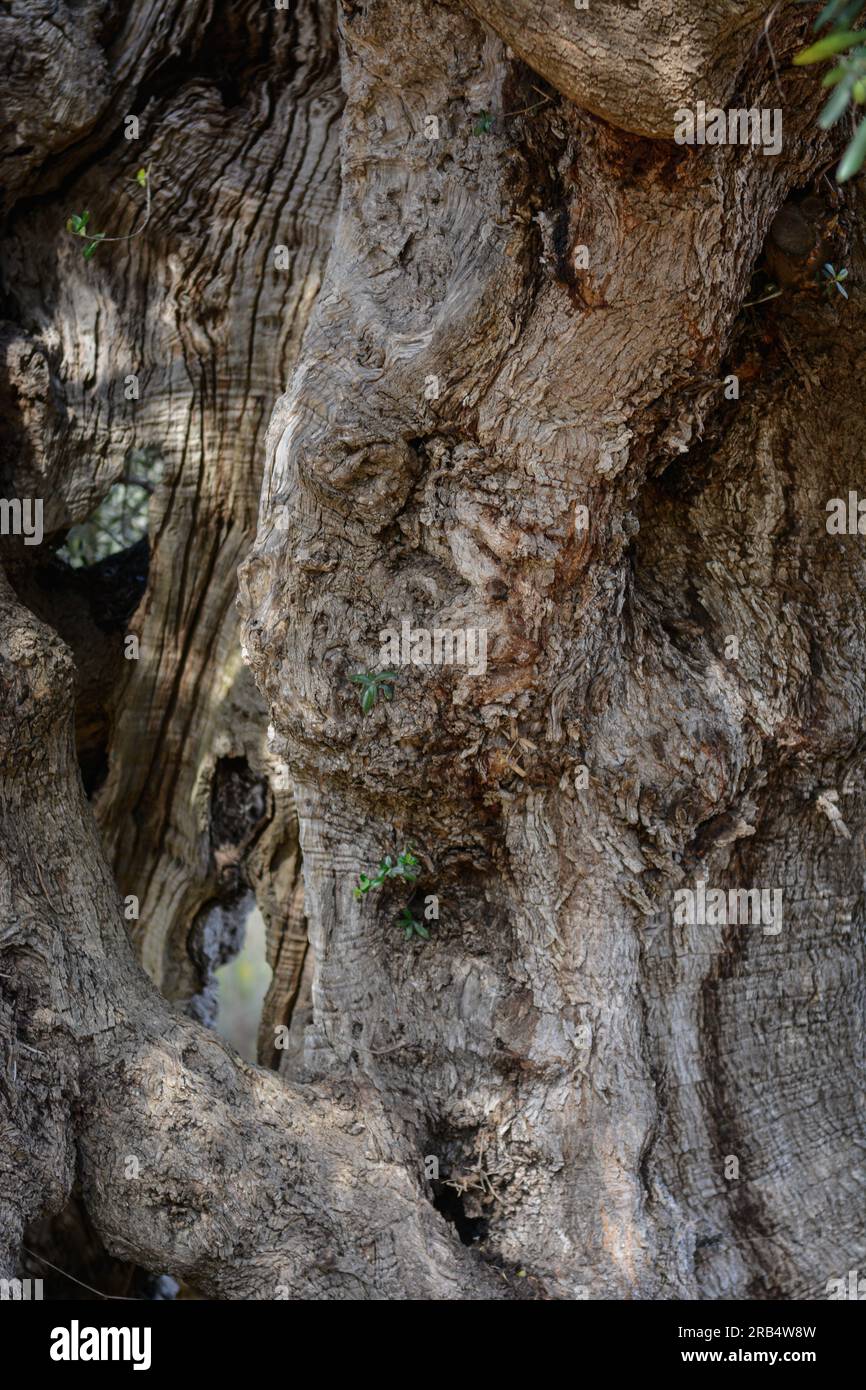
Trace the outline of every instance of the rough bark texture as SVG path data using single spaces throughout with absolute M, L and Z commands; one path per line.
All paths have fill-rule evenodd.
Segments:
M 129 448 L 158 447 L 165 475 L 152 505 L 148 592 L 128 630 L 140 638 L 140 660 L 121 663 L 102 700 L 112 724 L 108 779 L 99 792 L 97 812 L 122 891 L 140 898 L 140 951 L 150 973 L 171 997 L 188 997 L 197 987 L 185 945 L 188 931 L 247 877 L 234 844 L 238 873 L 230 875 L 210 835 L 215 770 L 220 760 L 243 760 L 268 786 L 268 822 L 274 855 L 282 837 L 287 864 L 297 861 L 291 792 L 279 768 L 269 766 L 264 710 L 239 657 L 235 572 L 253 537 L 268 414 L 292 367 L 326 256 L 338 188 L 336 131 L 341 103 L 333 26 L 328 7 L 296 6 L 292 15 L 248 4 L 210 10 L 186 5 L 178 16 L 151 6 L 120 23 L 112 10 L 93 5 L 69 14 L 62 82 L 77 92 L 86 35 L 98 21 L 111 31 L 101 83 L 92 94 L 91 125 L 103 110 L 108 129 L 60 129 L 10 222 L 4 248 L 7 296 L 16 319 L 9 329 L 11 487 L 22 495 L 46 495 L 48 532 L 82 520 L 120 472 Z M 85 209 L 117 236 L 133 230 L 143 198 L 132 177 L 142 164 L 150 168 L 154 211 L 144 233 L 87 261 L 64 227 L 69 211 Z M 14 26 L 24 53 L 55 53 L 55 25 L 40 5 L 25 5 Z M 289 885 L 281 882 L 263 905 L 277 951 Z M 90 640 L 79 624 L 59 627 L 73 644 Z M 274 247 L 287 247 L 291 270 L 275 270 Z M 123 138 L 129 113 L 138 114 L 140 139 Z M 44 152 L 38 144 L 19 152 L 14 168 Z M 138 399 L 124 398 L 129 373 L 138 377 Z M 63 167 L 62 197 L 34 197 L 58 183 Z M 126 73 L 135 52 L 135 81 Z M 240 839 L 256 827 L 238 826 Z
M 515 52 L 569 100 L 625 130 L 649 136 L 670 138 L 674 131 L 674 112 L 700 96 L 709 105 L 725 105 L 734 92 L 746 57 L 758 37 L 767 8 L 757 0 L 702 0 L 702 4 L 683 8 L 650 0 L 633 0 L 627 6 L 614 0 L 591 0 L 583 7 L 572 0 L 549 0 L 543 5 L 532 5 L 523 0 L 468 0 L 467 8 L 499 34 Z
M 73 1188 L 109 1252 L 221 1298 L 809 1298 L 866 1257 L 863 1182 L 863 538 L 828 536 L 825 503 L 858 485 L 864 329 L 860 198 L 822 178 L 835 146 L 816 132 L 817 82 L 787 65 L 807 26 L 799 7 L 780 6 L 767 44 L 759 5 L 567 5 L 370 0 L 329 5 L 170 7 L 156 0 L 143 11 L 13 4 L 0 23 L 21 37 L 27 58 L 11 84 L 3 294 L 4 495 L 44 495 L 55 541 L 107 491 L 132 447 L 159 445 L 168 466 L 152 509 L 149 571 L 131 556 L 109 611 L 103 573 L 66 581 L 59 563 L 5 540 L 0 588 L 0 1008 L 4 1039 L 0 1273 L 14 1272 L 25 1225 L 62 1208 Z M 214 917 L 252 890 L 266 918 L 273 977 L 253 1069 L 198 1023 Z M 487 671 L 409 665 L 366 718 L 350 675 L 380 669 L 380 631 L 412 626 L 487 630 Z M 697 102 L 784 108 L 783 152 L 673 144 L 673 110 Z M 702 878 L 721 888 L 781 888 L 783 929 L 676 924 L 673 892 Z M 394 920 L 410 894 L 352 895 L 358 873 L 412 844 L 424 863 L 412 900 L 440 899 L 430 941 L 406 943 Z M 143 235 L 83 261 L 64 219 L 82 206 L 113 208 L 118 233 L 134 227 L 133 173 L 151 167 L 154 209 Z M 830 303 L 812 285 L 817 256 L 850 266 L 851 302 Z M 815 242 L 791 255 L 776 215 L 800 216 L 808 193 Z M 759 263 L 786 287 L 776 300 L 743 308 Z M 117 891 L 141 898 L 131 948 Z M 139 662 L 117 655 L 126 631 L 140 634 Z M 142 142 L 122 139 L 126 113 L 141 113 Z M 36 114 L 29 95 L 38 76 L 50 97 Z M 129 371 L 143 383 L 135 403 L 122 399 Z M 244 657 L 235 603 L 239 562 Z

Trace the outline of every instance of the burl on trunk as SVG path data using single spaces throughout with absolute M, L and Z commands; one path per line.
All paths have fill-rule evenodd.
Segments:
M 57 602 L 58 560 L 4 539 L 0 577 L 0 1114 L 0 1275 L 15 1274 L 27 1226 L 77 1196 L 109 1253 L 222 1298 L 810 1298 L 865 1258 L 863 1136 L 864 539 L 827 526 L 828 505 L 858 486 L 862 435 L 862 198 L 825 178 L 839 143 L 815 130 L 819 84 L 789 66 L 808 19 L 784 5 L 765 36 L 764 6 L 741 0 L 694 6 L 385 0 L 266 9 L 252 1 L 174 17 L 163 0 L 125 17 L 77 6 L 58 30 L 37 0 L 13 23 L 42 44 L 50 99 L 34 114 L 25 67 L 9 88 L 17 116 L 4 233 L 4 479 L 8 497 L 43 490 L 49 549 L 106 494 L 133 448 L 159 444 L 167 466 L 151 507 L 150 568 L 126 606 L 95 624 L 78 590 Z M 202 924 L 254 895 L 264 913 L 274 974 L 255 1068 L 189 1015 L 209 983 Z M 84 261 L 64 218 L 142 166 L 154 183 L 146 233 Z M 773 113 L 773 143 L 678 144 L 676 113 L 697 104 Z M 814 285 L 817 254 L 849 268 L 850 301 Z M 122 122 L 138 112 L 143 140 L 127 149 Z M 126 632 L 139 636 L 140 661 L 121 660 Z M 132 404 L 118 387 L 131 371 L 143 386 Z

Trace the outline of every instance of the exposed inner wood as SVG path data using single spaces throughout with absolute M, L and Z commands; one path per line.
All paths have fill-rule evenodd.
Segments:
M 1 20 L 21 56 L 8 74 L 0 342 L 3 494 L 46 498 L 46 546 L 0 543 L 0 1276 L 16 1274 L 24 1229 L 78 1202 L 109 1254 L 219 1298 L 368 1298 L 813 1298 L 865 1257 L 863 1139 L 864 554 L 862 537 L 827 533 L 827 499 L 847 497 L 862 472 L 862 193 L 825 180 L 841 138 L 815 130 L 822 97 L 815 74 L 790 68 L 808 17 L 784 5 L 764 40 L 764 8 L 747 1 L 633 6 L 372 0 L 266 9 L 260 3 L 68 7 L 33 1 Z M 253 1068 L 185 1011 L 204 985 L 201 924 L 252 894 L 265 917 L 272 978 Z M 166 468 L 151 505 L 148 565 L 127 564 L 112 605 L 98 574 L 70 579 L 47 552 L 107 494 L 132 449 L 158 446 Z M 364 716 L 352 674 L 380 670 L 380 633 L 407 618 L 417 627 L 484 631 L 487 668 L 400 666 L 393 695 Z M 784 109 L 782 151 L 674 144 L 673 110 L 696 101 Z M 782 892 L 782 929 L 675 921 L 674 893 L 699 883 Z M 357 875 L 412 845 L 423 863 L 414 901 L 439 898 L 429 940 L 405 940 L 396 920 L 409 895 L 398 885 L 356 900 Z M 137 227 L 137 168 L 148 168 L 154 207 L 143 234 L 84 258 L 65 218 L 84 209 L 114 236 Z M 849 267 L 850 302 L 817 290 L 815 256 Z M 758 265 L 785 291 L 753 306 Z M 139 637 L 140 659 L 124 660 L 126 634 Z

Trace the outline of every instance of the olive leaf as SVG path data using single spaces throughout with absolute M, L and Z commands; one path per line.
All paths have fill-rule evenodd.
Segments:
M 374 708 L 379 693 L 387 701 L 392 700 L 394 691 L 393 683 L 398 677 L 396 672 L 387 671 L 378 673 L 363 672 L 354 674 L 349 678 L 352 682 L 361 686 L 360 699 L 362 713 L 366 715 Z
M 864 0 L 831 0 L 823 8 L 814 24 L 815 32 L 831 25 L 830 31 L 793 57 L 793 63 L 799 66 L 810 65 L 838 56 L 840 60 L 822 79 L 822 88 L 834 90 L 820 113 L 818 124 L 824 131 L 836 124 L 850 108 L 866 104 L 866 30 L 856 30 L 849 27 L 864 10 Z M 846 148 L 836 173 L 837 183 L 844 183 L 858 172 L 866 159 L 866 122 L 861 121 Z
M 795 65 L 807 65 L 825 60 L 854 46 L 863 43 L 866 38 L 866 31 L 845 31 L 828 35 L 794 56 L 793 61 Z

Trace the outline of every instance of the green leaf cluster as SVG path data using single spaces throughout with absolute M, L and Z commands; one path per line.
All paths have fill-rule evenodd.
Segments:
M 378 673 L 362 672 L 351 676 L 350 680 L 361 687 L 360 694 L 361 711 L 366 715 L 374 709 L 379 693 L 387 701 L 392 700 L 394 691 L 393 682 L 398 678 L 395 672 L 386 671 Z
M 354 889 L 355 899 L 361 899 L 372 890 L 380 888 L 388 881 L 394 879 L 401 879 L 406 882 L 413 882 L 420 875 L 420 861 L 410 848 L 398 854 L 396 861 L 389 855 L 383 858 L 372 877 L 360 872 L 358 883 Z
M 848 276 L 848 269 L 844 267 L 837 271 L 829 261 L 822 266 L 821 273 L 824 279 L 824 287 L 827 291 L 834 287 L 847 301 L 848 294 L 842 283 Z
M 823 77 L 822 86 L 833 90 L 819 117 L 821 129 L 830 129 L 851 108 L 866 105 L 866 30 L 857 30 L 850 28 L 864 8 L 863 0 L 831 0 L 820 13 L 814 25 L 816 32 L 830 25 L 830 31 L 794 57 L 795 65 L 808 65 L 839 57 L 839 62 Z M 844 183 L 860 170 L 866 158 L 866 117 L 860 121 L 844 153 L 836 173 L 837 183 Z
M 86 239 L 86 244 L 83 250 L 84 259 L 91 259 L 100 241 L 104 239 L 107 234 L 88 232 L 88 225 L 91 212 L 85 211 L 80 214 L 73 214 L 67 221 L 67 230 L 73 234 Z
M 415 918 L 408 906 L 403 909 L 397 923 L 404 929 L 404 939 L 409 940 L 415 935 L 425 940 L 430 940 L 430 932 L 423 922 Z
M 148 185 L 149 169 L 140 166 L 136 173 L 135 178 L 138 185 L 147 190 L 147 214 L 139 230 L 127 237 L 109 237 L 103 232 L 96 233 L 88 230 L 91 211 L 87 210 L 82 213 L 73 213 L 67 221 L 66 228 L 71 234 L 84 238 L 86 243 L 83 249 L 84 259 L 88 260 L 92 258 L 100 242 L 105 240 L 114 241 L 130 240 L 140 232 L 146 224 L 149 214 L 151 193 Z

